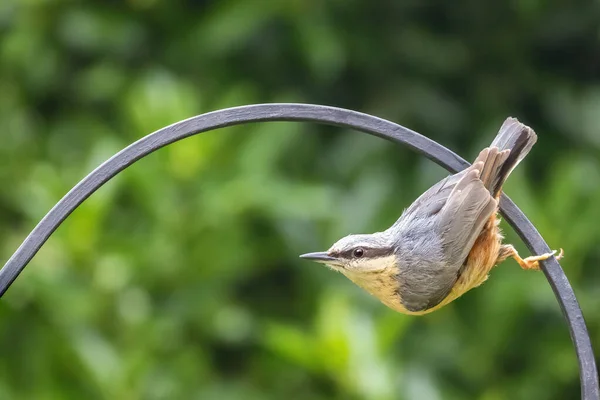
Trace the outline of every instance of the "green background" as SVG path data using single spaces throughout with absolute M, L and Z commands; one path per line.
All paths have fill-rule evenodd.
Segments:
M 559 307 L 542 273 L 522 271 L 512 259 L 494 270 L 489 281 L 441 310 L 425 317 L 408 317 L 388 310 L 341 275 L 296 257 L 303 252 L 324 250 L 342 235 L 386 229 L 419 193 L 447 174 L 441 167 L 401 146 L 349 130 L 299 123 L 270 123 L 234 127 L 184 140 L 141 160 L 93 195 L 59 228 L 0 302 L 0 399 L 481 399 L 579 399 L 577 361 Z M 392 120 L 432 138 L 471 160 L 490 142 L 506 116 L 514 116 L 535 128 L 540 140 L 509 180 L 505 189 L 539 229 L 551 247 L 566 249 L 563 266 L 581 304 L 595 346 L 600 347 L 600 4 L 596 1 L 397 1 L 319 0 L 131 1 L 2 0 L 0 10 L 0 260 L 6 260 L 45 213 L 80 179 L 117 151 L 154 130 L 184 118 L 225 107 L 264 102 L 305 102 L 345 107 Z M 505 224 L 507 239 L 525 254 L 529 253 Z

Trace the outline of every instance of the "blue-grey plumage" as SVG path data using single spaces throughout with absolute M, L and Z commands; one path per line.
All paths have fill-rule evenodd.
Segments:
M 508 118 L 501 127 L 498 134 L 490 146 L 482 151 L 470 167 L 435 184 L 412 203 L 392 226 L 384 231 L 371 234 L 349 235 L 336 242 L 327 252 L 306 254 L 301 257 L 323 263 L 340 272 L 390 307 L 400 312 L 419 315 L 431 312 L 445 305 L 485 281 L 491 268 L 508 257 L 513 257 L 525 269 L 539 269 L 539 262 L 555 253 L 521 259 L 512 245 L 502 245 L 502 236 L 498 226 L 498 201 L 503 184 L 512 171 L 529 152 L 538 138 L 534 131 L 514 118 Z

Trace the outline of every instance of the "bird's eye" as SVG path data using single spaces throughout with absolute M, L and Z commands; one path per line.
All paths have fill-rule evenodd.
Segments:
M 356 248 L 355 250 L 354 248 L 353 254 L 355 258 L 359 258 L 363 256 L 364 254 L 364 250 L 361 248 Z

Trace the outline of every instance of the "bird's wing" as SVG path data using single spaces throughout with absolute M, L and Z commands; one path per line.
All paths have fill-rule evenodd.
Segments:
M 443 179 L 431 187 L 420 196 L 403 212 L 402 216 L 398 219 L 394 225 L 395 226 L 401 225 L 405 221 L 416 217 L 419 219 L 426 218 L 437 215 L 445 205 L 450 194 L 461 178 L 466 172 L 466 170 L 453 175 L 451 175 Z
M 483 163 L 479 162 L 460 173 L 448 177 L 432 187 L 416 200 L 405 212 L 397 223 L 402 237 L 399 248 L 400 270 L 398 276 L 400 288 L 399 293 L 403 305 L 410 311 L 424 311 L 438 305 L 450 292 L 460 274 L 461 269 L 470 251 L 488 219 L 496 211 L 497 203 L 480 179 L 480 173 Z
M 481 232 L 485 224 L 497 209 L 497 202 L 486 188 L 480 178 L 480 174 L 483 166 L 483 162 L 477 162 L 470 167 L 453 188 L 437 217 L 436 229 L 441 240 L 442 252 L 448 265 L 460 269 L 464 263 L 477 238 Z

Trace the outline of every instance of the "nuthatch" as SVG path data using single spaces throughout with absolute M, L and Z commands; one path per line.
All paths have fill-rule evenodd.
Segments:
M 522 259 L 511 244 L 502 244 L 503 237 L 499 227 L 498 206 L 503 184 L 512 171 L 530 151 L 538 138 L 534 131 L 514 118 L 507 118 L 490 147 L 483 149 L 471 166 L 438 182 L 418 198 L 391 227 L 382 232 L 346 236 L 338 241 L 326 252 L 308 253 L 299 257 L 322 263 L 341 273 L 392 309 L 405 314 L 421 315 L 437 310 L 485 281 L 492 267 L 510 257 L 514 258 L 523 269 L 540 270 L 539 262 L 555 255 L 556 251 L 538 256 Z M 558 259 L 564 254 L 561 249 Z

